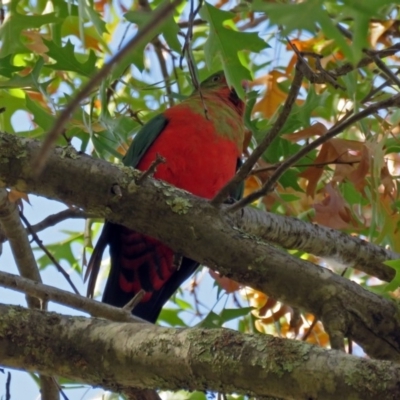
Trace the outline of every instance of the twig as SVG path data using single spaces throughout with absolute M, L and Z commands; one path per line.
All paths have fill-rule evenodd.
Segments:
M 157 153 L 156 155 L 156 159 L 152 162 L 148 169 L 145 171 L 137 178 L 136 183 L 137 185 L 141 185 L 146 179 L 154 174 L 158 165 L 159 165 L 166 162 L 166 159 Z
M 33 230 L 32 227 L 27 219 L 21 211 L 20 213 L 20 217 L 23 221 L 26 226 L 28 231 L 32 235 L 33 239 L 36 243 L 43 251 L 49 258 L 53 263 L 58 271 L 62 274 L 76 294 L 80 295 L 79 291 L 78 290 L 72 281 L 69 275 L 59 263 L 48 249 L 44 246 L 42 242 L 38 236 Z
M 77 209 L 67 209 L 56 214 L 51 215 L 47 217 L 40 222 L 34 225 L 31 225 L 32 230 L 36 233 L 46 229 L 47 228 L 53 226 L 62 221 L 71 218 L 75 219 L 84 218 L 95 218 L 95 215 L 87 213 L 81 210 Z M 0 243 L 5 243 L 8 239 L 2 230 L 0 228 Z M 27 229 L 27 233 L 30 234 L 30 233 Z
M 31 225 L 31 229 L 36 233 L 41 231 L 47 228 L 55 225 L 67 219 L 76 219 L 95 218 L 94 214 L 89 214 L 79 209 L 72 209 L 68 208 L 68 209 L 62 211 L 58 213 L 50 215 L 37 224 Z
M 307 339 L 310 335 L 312 331 L 316 325 L 318 321 L 318 320 L 315 316 L 314 319 L 312 323 L 309 327 L 307 331 L 304 334 L 301 339 L 302 341 L 306 341 Z
M 178 22 L 178 26 L 181 28 L 187 28 L 191 25 L 192 26 L 206 25 L 207 23 L 208 22 L 199 18 L 192 21 L 184 21 Z
M 193 29 L 195 18 L 202 6 L 204 0 L 199 0 L 198 6 L 194 9 L 194 0 L 190 0 L 190 9 L 187 30 L 180 60 L 180 68 L 182 68 L 182 64 L 186 53 L 187 62 L 193 86 L 199 93 L 203 103 L 203 107 L 206 109 L 200 88 L 200 81 L 199 83 L 196 67 L 196 63 L 193 59 L 191 48 L 191 44 L 193 36 Z M 205 113 L 207 117 L 207 112 L 205 112 Z
M 140 302 L 143 298 L 146 293 L 142 288 L 138 293 L 136 293 L 132 299 L 121 308 L 131 313 Z
M 11 398 L 10 388 L 11 380 L 11 374 L 8 370 L 7 373 L 7 378 L 5 388 L 6 396 L 6 400 L 10 400 Z
M 366 50 L 365 53 L 370 56 L 378 67 L 383 72 L 386 77 L 400 88 L 400 80 L 386 65 L 377 55 L 377 52 L 368 50 Z
M 147 38 L 153 34 L 164 20 L 173 12 L 175 8 L 182 0 L 173 0 L 170 2 L 166 2 L 155 11 L 152 17 L 147 24 L 143 26 L 133 38 L 117 53 L 95 74 L 75 97 L 70 101 L 68 105 L 60 114 L 55 122 L 53 127 L 47 135 L 39 152 L 32 164 L 33 174 L 39 175 L 44 167 L 50 151 L 58 136 L 70 118 L 72 114 L 82 100 L 89 96 L 92 90 L 108 75 L 115 64 L 123 62 L 128 55 L 139 45 L 143 43 Z
M 299 59 L 296 65 L 295 74 L 290 90 L 283 107 L 277 119 L 270 130 L 266 133 L 264 138 L 261 143 L 257 146 L 245 162 L 240 168 L 237 173 L 220 191 L 211 201 L 212 205 L 217 206 L 221 205 L 226 199 L 248 175 L 256 163 L 271 143 L 277 136 L 284 125 L 289 115 L 300 90 L 303 77 L 303 74 L 298 67 L 302 61 Z
M 155 37 L 152 41 L 155 51 L 160 67 L 162 75 L 166 85 L 166 90 L 168 98 L 168 102 L 170 107 L 174 106 L 174 101 L 172 95 L 170 80 L 166 64 L 165 59 L 163 55 L 163 46 L 161 41 L 159 37 Z M 139 0 L 139 5 L 147 12 L 151 13 L 152 10 L 147 0 Z
M 4 272 L 0 272 L 0 286 L 12 289 L 16 291 L 21 292 L 45 301 L 50 301 L 67 306 L 80 311 L 85 312 L 92 316 L 119 322 L 132 322 L 149 323 L 135 316 L 125 310 L 78 295 L 47 285 L 35 282 L 28 279 Z
M 282 175 L 287 170 L 310 152 L 340 133 L 345 129 L 362 119 L 382 109 L 399 104 L 400 104 L 400 94 L 396 94 L 390 98 L 376 103 L 372 105 L 344 120 L 339 122 L 322 136 L 300 149 L 297 153 L 290 157 L 281 164 L 271 176 L 268 181 L 264 184 L 262 188 L 250 194 L 246 197 L 237 202 L 228 208 L 228 212 L 232 212 L 238 210 L 251 203 L 273 190 L 276 183 Z
M 346 165 L 350 165 L 355 164 L 361 162 L 361 160 L 346 161 L 342 161 L 337 159 L 331 161 L 316 163 L 312 163 L 298 164 L 291 166 L 294 167 L 298 168 L 307 167 L 316 167 L 316 168 L 325 166 L 333 164 L 342 165 L 342 164 Z M 256 175 L 260 173 L 271 171 L 275 170 L 280 167 L 281 163 L 277 163 L 277 164 L 266 167 L 259 168 L 251 171 L 250 175 Z

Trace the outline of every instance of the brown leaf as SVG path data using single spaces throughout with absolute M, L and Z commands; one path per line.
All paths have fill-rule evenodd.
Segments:
M 350 223 L 352 220 L 351 211 L 347 204 L 337 189 L 333 187 L 331 183 L 328 183 L 324 189 L 325 197 L 321 203 L 314 204 L 314 208 L 316 213 L 314 221 L 322 225 L 335 229 L 345 229 L 350 227 Z
M 346 179 L 351 180 L 360 191 L 365 185 L 365 175 L 369 172 L 370 158 L 370 154 L 364 143 L 345 139 L 335 138 L 323 144 L 317 157 L 314 161 L 315 166 L 309 167 L 298 175 L 308 180 L 308 184 L 306 190 L 307 195 L 314 197 L 317 185 L 323 173 L 326 164 L 335 164 L 335 171 L 331 181 L 336 182 L 341 182 Z
M 394 200 L 393 194 L 394 196 L 396 189 L 395 181 L 391 174 L 390 173 L 386 165 L 381 169 L 381 174 L 380 179 L 381 177 L 381 183 L 383 186 L 384 190 L 383 194 L 385 195 L 383 196 L 388 196 Z
M 300 130 L 294 133 L 290 133 L 281 135 L 281 137 L 293 143 L 295 143 L 302 140 L 308 139 L 314 136 L 321 136 L 328 131 L 324 124 L 318 122 L 302 130 Z

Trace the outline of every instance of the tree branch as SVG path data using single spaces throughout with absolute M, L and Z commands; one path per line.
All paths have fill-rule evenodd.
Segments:
M 373 357 L 400 360 L 400 316 L 395 304 L 363 289 L 359 285 L 311 263 L 291 256 L 256 237 L 250 235 L 236 227 L 225 212 L 184 191 L 176 189 L 164 182 L 148 178 L 139 186 L 134 182 L 142 173 L 131 168 L 111 165 L 105 161 L 92 159 L 71 149 L 57 148 L 49 155 L 48 166 L 38 180 L 31 177 L 31 160 L 38 154 L 40 142 L 5 134 L 0 134 L 0 159 L 7 159 L 8 163 L 0 163 L 0 184 L 10 186 L 22 191 L 29 192 L 73 204 L 90 212 L 160 240 L 176 252 L 206 265 L 235 280 L 259 290 L 292 306 L 307 310 L 324 322 L 326 316 L 336 315 L 347 324 L 346 334 L 362 346 L 367 353 Z M 116 183 L 120 186 L 122 196 L 115 195 L 111 189 Z
M 10 246 L 19 272 L 22 276 L 37 282 L 41 282 L 41 278 L 37 264 L 32 250 L 30 245 L 26 231 L 21 222 L 17 205 L 9 201 L 8 196 L 8 192 L 4 189 L 0 189 L 0 224 L 3 231 L 9 240 Z M 43 400 L 55 400 L 59 399 L 59 391 L 57 386 L 53 377 L 40 375 L 42 396 Z M 31 308 L 46 309 L 47 305 L 46 301 L 40 302 L 37 298 L 30 296 L 26 296 L 27 305 Z
M 385 281 L 391 281 L 395 275 L 395 270 L 382 263 L 387 260 L 400 259 L 400 254 L 394 252 L 374 244 L 339 231 L 316 224 L 311 224 L 295 218 L 282 216 L 248 207 L 241 212 L 236 212 L 232 218 L 234 225 L 248 233 L 290 250 L 294 249 L 302 251 L 324 258 L 328 261 L 332 259 L 348 267 L 352 267 Z
M 62 316 L 57 314 L 1 305 L 0 346 L 1 363 L 8 367 L 55 374 L 119 392 L 133 387 L 175 390 L 181 389 L 218 391 L 256 396 L 274 396 L 282 398 L 311 398 L 336 399 L 340 397 L 355 399 L 394 399 L 400 397 L 400 366 L 395 363 L 358 358 L 341 352 L 323 349 L 303 342 L 277 338 L 269 335 L 245 334 L 226 329 L 173 329 L 144 324 L 115 323 L 99 319 Z M 347 371 L 353 371 L 350 377 Z
M 103 303 L 78 295 L 47 285 L 35 282 L 28 279 L 4 272 L 0 272 L 0 286 L 24 293 L 41 300 L 46 301 L 52 301 L 59 304 L 68 306 L 71 308 L 87 313 L 92 316 L 106 319 L 118 322 L 126 322 L 147 323 L 146 321 L 132 315 L 130 311 Z

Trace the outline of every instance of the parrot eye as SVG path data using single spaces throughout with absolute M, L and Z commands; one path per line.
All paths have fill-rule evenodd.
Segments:
M 218 82 L 220 79 L 221 78 L 220 75 L 217 75 L 213 77 L 212 81 L 214 82 Z

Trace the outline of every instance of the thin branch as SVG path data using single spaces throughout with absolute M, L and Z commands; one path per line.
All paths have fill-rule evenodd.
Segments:
M 316 168 L 334 164 L 337 165 L 350 165 L 355 164 L 360 162 L 360 160 L 346 161 L 344 161 L 336 159 L 331 161 L 316 163 L 312 163 L 298 164 L 291 166 L 294 167 L 298 168 L 309 167 L 316 167 Z M 256 175 L 264 172 L 273 171 L 280 167 L 281 163 L 277 163 L 277 164 L 265 167 L 259 168 L 256 169 L 251 171 L 251 175 Z
M 190 26 L 195 26 L 206 25 L 207 23 L 207 21 L 200 19 L 195 19 L 192 21 L 186 21 L 178 22 L 178 26 L 181 28 L 187 28 Z
M 121 322 L 134 322 L 147 323 L 146 321 L 134 316 L 128 311 L 78 295 L 47 285 L 35 282 L 28 279 L 4 272 L 0 272 L 0 286 L 24 293 L 41 300 L 46 301 L 52 301 L 89 314 L 94 317 L 104 318 L 112 321 Z
M 129 54 L 155 32 L 162 22 L 171 15 L 175 8 L 183 0 L 172 0 L 171 2 L 167 2 L 154 11 L 152 18 L 138 32 L 126 45 L 117 53 L 95 74 L 75 97 L 70 101 L 68 105 L 60 114 L 55 122 L 53 127 L 47 135 L 40 150 L 33 163 L 32 167 L 34 175 L 39 175 L 45 166 L 49 153 L 59 134 L 63 129 L 70 118 L 72 114 L 79 105 L 95 88 L 110 72 L 113 66 L 124 61 Z
M 73 219 L 96 218 L 95 214 L 89 214 L 81 210 L 77 209 L 72 209 L 68 208 L 68 209 L 62 211 L 58 213 L 51 215 L 47 217 L 37 224 L 31 225 L 31 229 L 36 233 L 46 229 L 59 223 L 67 219 Z M 0 243 L 5 243 L 8 239 L 2 230 L 0 225 Z M 27 234 L 31 233 L 27 230 L 26 230 Z
M 20 275 L 37 282 L 41 282 L 41 278 L 38 267 L 25 230 L 21 222 L 17 205 L 8 200 L 8 192 L 4 189 L 0 189 L 0 224 L 6 236 L 8 237 L 11 249 Z M 27 296 L 27 302 L 30 307 L 41 309 L 42 305 L 37 298 Z
M 0 224 L 6 236 L 8 237 L 13 256 L 20 274 L 24 277 L 36 282 L 41 282 L 41 278 L 37 264 L 31 247 L 29 242 L 27 233 L 22 224 L 16 203 L 10 202 L 8 198 L 8 191 L 5 189 L 0 189 Z M 59 396 L 51 377 L 40 375 L 41 385 L 41 390 L 47 395 L 42 399 L 49 400 L 58 400 Z M 30 308 L 46 309 L 48 303 L 39 301 L 37 297 L 26 296 L 27 303 Z
M 46 229 L 46 228 L 54 226 L 59 223 L 67 219 L 77 219 L 96 218 L 93 214 L 86 213 L 85 211 L 78 209 L 73 209 L 69 208 L 58 213 L 50 215 L 45 218 L 40 222 L 31 226 L 32 231 L 36 233 Z
M 373 60 L 378 67 L 384 74 L 387 78 L 400 88 L 400 80 L 397 75 L 395 75 L 379 57 L 377 54 L 378 52 L 368 50 L 364 52 L 369 55 Z
M 136 185 L 141 185 L 146 179 L 154 174 L 158 165 L 159 165 L 166 162 L 166 159 L 159 154 L 157 152 L 156 157 L 156 159 L 152 162 L 148 169 L 141 174 L 136 181 Z
M 140 302 L 143 298 L 146 293 L 142 288 L 131 300 L 122 307 L 122 309 L 131 313 L 134 309 Z
M 290 90 L 283 107 L 277 119 L 270 130 L 266 133 L 264 138 L 261 143 L 257 146 L 245 162 L 238 171 L 236 175 L 229 181 L 211 201 L 212 205 L 217 206 L 223 203 L 226 199 L 248 175 L 256 163 L 274 139 L 277 137 L 288 118 L 292 108 L 300 90 L 303 77 L 303 73 L 300 71 L 299 64 L 303 62 L 299 60 L 296 65 L 295 74 Z
M 62 274 L 69 284 L 73 290 L 77 295 L 81 295 L 80 294 L 78 290 L 72 281 L 69 275 L 63 268 L 48 249 L 44 246 L 42 242 L 36 233 L 33 231 L 32 227 L 27 219 L 21 211 L 20 213 L 20 217 L 23 221 L 26 226 L 28 231 L 32 235 L 33 239 L 36 243 L 43 251 L 53 263 L 57 270 Z
M 190 0 L 190 9 L 187 30 L 180 60 L 180 68 L 182 68 L 183 61 L 186 53 L 186 58 L 193 86 L 199 93 L 202 100 L 205 111 L 206 118 L 207 116 L 207 110 L 205 106 L 201 90 L 200 89 L 200 83 L 198 77 L 195 60 L 193 58 L 191 46 L 193 35 L 193 29 L 195 18 L 202 6 L 204 0 L 199 0 L 198 4 L 196 8 L 194 8 L 194 0 Z
M 344 130 L 364 118 L 375 113 L 380 110 L 383 109 L 400 104 L 400 93 L 390 98 L 376 103 L 353 115 L 344 121 L 340 121 L 323 135 L 318 138 L 309 144 L 303 147 L 295 154 L 283 162 L 281 164 L 272 175 L 262 188 L 252 193 L 234 204 L 227 209 L 231 212 L 236 211 L 272 191 L 280 177 L 292 166 L 311 151 L 315 149 L 335 136 L 339 134 Z
M 155 51 L 160 67 L 163 78 L 165 82 L 167 95 L 168 99 L 169 107 L 171 107 L 175 104 L 172 96 L 172 92 L 170 80 L 167 68 L 165 59 L 163 53 L 163 46 L 161 41 L 159 37 L 155 37 L 152 41 Z M 153 12 L 147 0 L 139 0 L 139 4 L 142 9 L 149 13 Z

